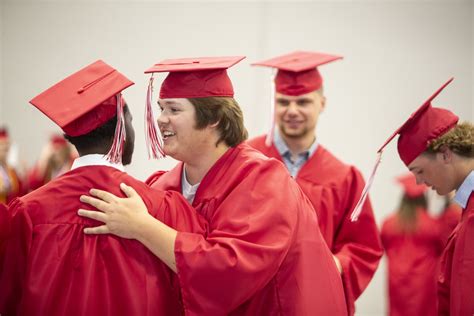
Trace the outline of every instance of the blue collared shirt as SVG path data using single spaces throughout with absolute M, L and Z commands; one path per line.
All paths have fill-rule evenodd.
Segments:
M 469 198 L 471 194 L 474 190 L 474 171 L 471 171 L 470 173 L 463 182 L 459 188 L 456 192 L 456 194 L 454 198 L 454 201 L 458 204 L 464 209 L 466 208 Z
M 302 167 L 314 153 L 316 151 L 318 144 L 315 140 L 308 150 L 305 151 L 298 154 L 297 159 L 293 161 L 291 153 L 287 145 L 284 141 L 280 135 L 279 131 L 275 128 L 274 139 L 273 141 L 276 148 L 283 160 L 292 177 L 295 178 Z

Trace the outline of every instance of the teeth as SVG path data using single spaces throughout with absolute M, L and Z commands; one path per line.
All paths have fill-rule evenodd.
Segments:
M 168 131 L 164 131 L 163 134 L 164 137 L 174 136 L 175 134 L 175 133 Z

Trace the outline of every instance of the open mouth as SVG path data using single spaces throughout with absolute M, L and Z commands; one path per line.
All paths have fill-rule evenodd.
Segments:
M 176 135 L 177 134 L 169 131 L 162 131 L 163 140 L 166 140 Z

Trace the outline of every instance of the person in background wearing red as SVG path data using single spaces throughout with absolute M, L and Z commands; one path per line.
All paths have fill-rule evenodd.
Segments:
M 388 261 L 388 279 L 389 311 L 388 316 L 417 316 L 421 315 L 432 316 L 437 315 L 436 295 L 438 263 L 443 247 L 443 243 L 440 231 L 435 219 L 428 215 L 426 194 L 426 185 L 417 185 L 415 177 L 410 173 L 396 179 L 402 186 L 404 192 L 397 212 L 389 216 L 383 223 L 381 231 L 381 238 Z
M 379 150 L 380 153 L 388 143 L 399 134 L 398 143 L 398 152 L 402 161 L 415 176 L 419 184 L 423 183 L 434 190 L 440 195 L 445 195 L 456 189 L 454 201 L 461 206 L 462 210 L 461 220 L 449 237 L 441 258 L 440 269 L 438 280 L 438 302 L 440 315 L 463 316 L 474 314 L 474 302 L 473 298 L 474 288 L 474 177 L 474 125 L 468 122 L 458 123 L 459 118 L 449 110 L 432 106 L 431 101 L 454 79 L 450 79 L 439 89 L 399 128 L 391 136 Z
M 24 183 L 18 173 L 8 162 L 8 155 L 10 148 L 11 143 L 10 138 L 8 131 L 6 127 L 0 127 L 0 203 L 7 204 L 15 198 L 20 196 L 24 194 Z
M 30 171 L 28 175 L 28 189 L 31 191 L 36 189 L 68 171 L 69 171 L 75 158 L 77 158 L 77 153 L 74 147 L 67 142 L 62 135 L 56 134 L 50 137 L 51 138 L 48 144 L 44 147 L 39 159 Z
M 274 104 L 274 123 L 269 134 L 251 139 L 247 143 L 269 157 L 277 159 L 284 163 L 291 175 L 295 179 L 311 202 L 317 214 L 320 228 L 324 238 L 333 255 L 342 277 L 348 311 L 351 316 L 355 313 L 355 302 L 367 287 L 377 268 L 383 253 L 378 229 L 375 220 L 370 200 L 366 200 L 362 207 L 362 213 L 357 221 L 351 221 L 350 215 L 360 196 L 365 184 L 362 174 L 356 167 L 347 164 L 337 158 L 324 146 L 319 141 L 316 134 L 316 128 L 319 117 L 326 107 L 326 98 L 323 87 L 323 80 L 317 67 L 342 58 L 342 57 L 313 52 L 296 52 L 253 64 L 279 69 L 274 80 L 275 91 Z
M 445 200 L 445 204 L 444 208 L 442 212 L 437 219 L 439 226 L 441 230 L 443 240 L 445 245 L 446 245 L 449 237 L 461 219 L 462 209 L 460 205 L 456 203 L 453 199 L 454 199 L 455 192 L 454 191 L 444 196 Z

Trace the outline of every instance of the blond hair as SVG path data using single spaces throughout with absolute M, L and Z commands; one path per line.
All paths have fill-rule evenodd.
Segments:
M 443 148 L 448 148 L 455 153 L 461 156 L 469 158 L 474 158 L 474 125 L 468 122 L 464 122 L 457 125 L 449 131 L 441 136 L 431 141 L 428 146 L 427 151 L 429 153 L 434 153 L 441 152 Z

